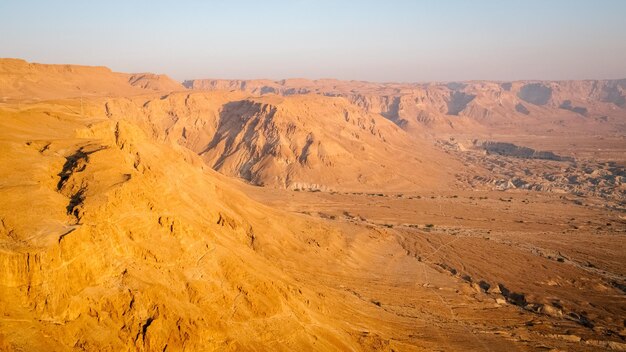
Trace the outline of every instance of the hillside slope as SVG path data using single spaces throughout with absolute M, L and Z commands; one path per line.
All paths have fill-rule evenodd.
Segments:
M 84 114 L 76 113 L 82 103 L 78 99 L 0 107 L 0 163 L 10 166 L 0 169 L 0 322 L 0 350 L 140 350 L 237 350 L 253 348 L 260 351 L 324 350 L 384 351 L 401 350 L 483 350 L 485 345 L 497 350 L 534 349 L 547 344 L 565 349 L 573 342 L 551 338 L 566 329 L 568 333 L 594 337 L 574 322 L 554 324 L 551 317 L 517 309 L 513 304 L 495 304 L 494 298 L 428 261 L 416 260 L 415 248 L 406 248 L 406 232 L 344 221 L 329 221 L 270 208 L 252 200 L 239 191 L 241 185 L 215 172 L 197 155 L 149 124 L 128 116 L 105 115 L 104 105 L 117 106 L 114 100 L 93 98 L 84 100 Z M 424 233 L 412 234 L 426 246 L 432 238 Z M 514 334 L 531 334 L 532 340 L 514 338 Z

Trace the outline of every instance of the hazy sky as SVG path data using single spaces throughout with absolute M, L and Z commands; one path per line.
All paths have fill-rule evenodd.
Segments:
M 105 65 L 117 71 L 166 73 L 179 80 L 193 78 L 287 78 L 291 77 L 356 79 L 379 81 L 412 81 L 494 79 L 498 80 L 543 79 L 626 78 L 626 0 L 378 0 L 302 0 L 162 1 L 158 0 L 56 1 L 0 0 L 0 57 L 17 57 L 36 62 Z

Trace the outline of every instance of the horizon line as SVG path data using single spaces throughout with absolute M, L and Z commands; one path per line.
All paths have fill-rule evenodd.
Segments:
M 282 78 L 219 78 L 211 77 L 178 79 L 167 73 L 154 72 L 150 71 L 135 72 L 122 70 L 117 70 L 105 65 L 84 64 L 76 63 L 49 63 L 33 61 L 28 61 L 27 59 L 15 57 L 0 57 L 0 61 L 9 60 L 23 61 L 29 64 L 60 66 L 70 66 L 100 68 L 105 68 L 115 73 L 130 74 L 147 74 L 164 75 L 173 80 L 183 85 L 187 82 L 202 80 L 227 81 L 270 81 L 276 83 L 289 80 L 304 80 L 314 82 L 326 80 L 331 80 L 343 82 L 356 82 L 378 84 L 402 84 L 413 85 L 436 84 L 463 83 L 469 83 L 490 82 L 497 83 L 530 82 L 563 82 L 586 81 L 617 81 L 626 80 L 626 76 L 615 78 L 592 78 L 570 79 L 554 79 L 532 78 L 526 78 L 507 80 L 509 79 L 484 79 L 440 80 L 408 81 L 400 81 L 386 80 L 382 81 L 362 79 L 345 79 L 329 77 L 311 78 L 307 78 L 306 76 Z

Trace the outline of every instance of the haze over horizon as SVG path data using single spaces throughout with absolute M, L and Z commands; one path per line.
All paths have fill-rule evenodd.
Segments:
M 626 10 L 626 2 L 617 0 L 589 1 L 550 1 L 502 2 L 490 0 L 470 1 L 342 1 L 279 1 L 259 2 L 240 0 L 225 2 L 186 1 L 177 7 L 166 1 L 111 1 L 104 3 L 66 1 L 61 4 L 42 1 L 0 2 L 0 57 L 14 57 L 41 63 L 105 65 L 116 71 L 165 73 L 178 80 L 204 78 L 224 78 L 235 79 L 332 78 L 352 80 L 414 82 L 470 80 L 552 80 L 625 78 L 626 72 L 626 22 L 622 18 Z

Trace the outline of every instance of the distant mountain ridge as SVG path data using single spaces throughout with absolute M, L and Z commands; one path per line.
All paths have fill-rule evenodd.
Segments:
M 565 81 L 518 81 L 512 82 L 480 81 L 437 83 L 379 83 L 356 81 L 291 79 L 278 81 L 264 80 L 236 80 L 202 79 L 182 82 L 186 88 L 200 90 L 237 90 L 256 95 L 276 94 L 285 96 L 299 94 L 315 94 L 344 97 L 352 103 L 374 113 L 382 115 L 408 131 L 421 131 L 422 127 L 451 132 L 469 129 L 473 131 L 524 127 L 535 132 L 547 131 L 570 121 L 578 125 L 582 116 L 590 121 L 581 125 L 583 130 L 599 124 L 601 129 L 623 130 L 626 113 L 626 79 Z

